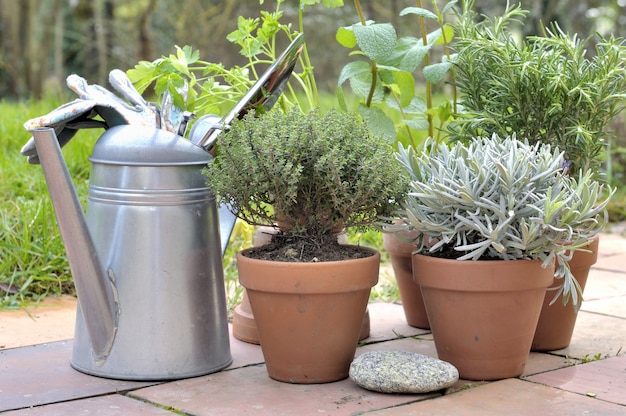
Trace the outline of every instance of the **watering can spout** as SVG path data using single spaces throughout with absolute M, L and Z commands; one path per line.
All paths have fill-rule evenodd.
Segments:
M 31 131 L 33 136 L 51 198 L 66 251 L 78 296 L 80 308 L 84 317 L 94 356 L 97 362 L 104 363 L 113 345 L 117 329 L 119 310 L 115 282 L 112 276 L 108 276 L 102 264 L 87 226 L 84 214 L 61 151 L 60 146 L 53 128 L 38 128 Z

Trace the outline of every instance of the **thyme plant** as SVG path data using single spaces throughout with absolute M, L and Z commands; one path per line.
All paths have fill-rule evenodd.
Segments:
M 286 224 L 281 229 L 291 234 L 308 236 L 321 243 L 325 237 L 338 232 L 336 227 L 373 226 L 381 215 L 391 215 L 392 211 L 399 208 L 399 201 L 409 188 L 401 166 L 393 162 L 394 154 L 391 145 L 374 136 L 357 114 L 341 112 L 334 109 L 322 114 L 318 109 L 305 114 L 297 110 L 288 112 L 274 111 L 256 117 L 252 113 L 236 123 L 217 141 L 217 156 L 206 170 L 207 183 L 220 199 L 228 204 L 234 213 L 249 224 L 271 226 L 277 223 Z
M 610 133 L 609 126 L 623 108 L 626 96 L 626 47 L 622 38 L 604 38 L 598 35 L 582 40 L 575 35 L 564 33 L 556 23 L 545 28 L 543 36 L 531 37 L 518 41 L 513 25 L 524 22 L 526 11 L 517 6 L 509 6 L 502 16 L 491 19 L 481 16 L 480 20 L 472 9 L 474 1 L 467 1 L 457 27 L 457 37 L 455 41 L 458 57 L 452 70 L 459 90 L 461 103 L 467 114 L 456 126 L 458 137 L 466 139 L 496 133 L 503 137 L 513 133 L 534 143 L 548 143 L 564 151 L 567 166 L 573 174 L 590 169 L 598 173 Z M 593 51 L 586 50 L 594 39 Z
M 568 261 L 575 250 L 584 249 L 591 237 L 598 233 L 606 220 L 605 208 L 608 201 L 603 184 L 592 179 L 591 171 L 574 176 L 563 175 L 562 166 L 564 157 L 556 148 L 538 143 L 532 145 L 511 137 L 504 139 L 495 136 L 474 139 L 466 145 L 458 142 L 450 147 L 444 144 L 436 145 L 429 141 L 426 150 L 420 153 L 411 148 L 401 147 L 397 157 L 411 177 L 411 190 L 405 199 L 402 216 L 406 218 L 402 228 L 419 230 L 416 240 L 417 251 L 460 260 L 499 259 L 505 260 L 526 259 L 542 259 L 544 268 L 556 261 L 555 277 L 564 280 L 552 302 L 562 293 L 564 304 L 571 299 L 576 306 L 582 291 L 569 269 Z

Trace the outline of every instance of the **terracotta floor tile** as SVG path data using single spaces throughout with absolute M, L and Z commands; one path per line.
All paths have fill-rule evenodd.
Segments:
M 551 353 L 573 358 L 582 359 L 586 357 L 592 357 L 598 354 L 602 356 L 615 356 L 626 347 L 626 319 L 612 317 L 595 313 L 580 311 L 576 323 L 570 346 L 564 349 L 555 351 Z
M 176 414 L 174 413 L 147 403 L 120 395 L 112 395 L 52 404 L 33 408 L 7 412 L 2 415 L 8 416 L 66 416 L 70 415 L 111 416 L 171 416 Z
M 420 354 L 436 358 L 437 356 L 436 350 L 434 342 L 430 340 L 426 340 L 410 338 L 403 338 L 401 339 L 393 340 L 385 342 L 365 345 L 357 349 L 355 356 L 358 356 L 366 352 L 372 351 L 389 350 L 401 350 Z
M 589 312 L 593 312 L 605 315 L 622 318 L 626 320 L 626 295 L 618 296 L 588 301 L 585 301 L 582 305 L 581 310 Z
M 363 346 L 357 350 L 356 356 L 369 351 L 378 350 L 399 350 L 412 352 L 436 358 L 437 354 L 435 345 L 432 340 L 425 340 L 420 337 L 420 339 L 406 338 L 368 345 Z M 532 352 L 529 355 L 523 375 L 524 376 L 562 368 L 576 364 L 578 361 L 566 358 L 556 355 L 537 353 Z
M 0 350 L 5 349 L 70 339 L 74 338 L 74 329 L 76 317 L 76 309 L 77 299 L 67 295 L 62 296 L 48 296 L 41 303 L 16 310 L 3 310 L 0 319 Z
M 179 381 L 142 389 L 129 393 L 130 396 L 169 406 L 180 411 L 186 412 L 199 416 L 218 415 L 222 416 L 241 415 L 253 416 L 262 415 L 274 416 L 339 415 L 359 414 L 368 411 L 426 399 L 434 395 L 402 395 L 374 393 L 360 388 L 348 379 L 333 383 L 310 385 L 300 385 L 284 383 L 272 380 L 268 377 L 265 366 L 253 366 L 233 371 L 227 371 L 193 379 Z
M 610 233 L 603 233 L 600 235 L 599 252 L 599 257 L 608 256 L 620 253 L 626 253 L 626 238 L 624 238 L 626 235 L 621 235 L 618 233 L 608 234 Z M 609 228 L 615 224 L 609 224 Z
M 621 272 L 609 271 L 598 269 L 591 269 L 584 292 L 584 297 L 583 308 L 586 302 L 602 298 L 626 295 L 626 273 Z
M 478 416 L 525 415 L 550 416 L 579 415 L 624 416 L 625 407 L 585 396 L 556 389 L 516 379 L 507 379 L 467 389 L 453 394 L 437 397 L 433 399 L 366 414 L 370 416 L 417 416 L 440 415 Z
M 579 361 L 556 355 L 532 352 L 530 352 L 522 377 L 525 377 L 529 375 L 558 369 L 570 366 L 575 364 Z
M 370 323 L 370 337 L 363 341 L 367 343 L 376 342 L 403 337 L 429 333 L 430 331 L 409 326 L 406 321 L 402 307 L 403 305 L 387 303 L 369 303 Z
M 119 381 L 89 376 L 72 369 L 69 363 L 71 355 L 72 343 L 64 341 L 0 351 L 0 411 L 65 401 L 80 398 L 98 395 L 102 395 L 155 384 L 154 382 L 141 382 Z
M 590 395 L 599 400 L 620 404 L 626 407 L 626 355 L 614 357 L 548 372 L 528 377 L 527 380 L 555 387 L 559 389 L 584 395 Z M 626 408 L 622 408 L 625 415 Z
M 232 364 L 227 368 L 232 369 L 250 365 L 263 363 L 264 359 L 260 345 L 253 344 L 238 340 L 232 336 L 232 325 L 230 328 L 230 347 L 233 360 Z
M 598 262 L 592 267 L 595 269 L 600 269 L 609 271 L 624 272 L 624 266 L 626 263 L 626 253 L 621 253 L 619 254 L 598 256 Z

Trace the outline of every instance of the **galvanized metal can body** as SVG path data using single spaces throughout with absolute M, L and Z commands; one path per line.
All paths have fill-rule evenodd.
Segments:
M 77 312 L 76 332 L 71 363 L 75 369 L 89 374 L 118 379 L 141 380 L 160 380 L 185 378 L 217 371 L 231 364 L 218 215 L 215 198 L 204 182 L 201 171 L 212 158 L 205 151 L 178 136 L 161 130 L 120 126 L 108 130 L 97 142 L 91 158 L 92 165 L 87 208 L 87 224 L 106 273 L 114 284 L 118 299 L 119 313 L 115 338 L 107 358 L 99 361 L 93 354 L 80 307 Z

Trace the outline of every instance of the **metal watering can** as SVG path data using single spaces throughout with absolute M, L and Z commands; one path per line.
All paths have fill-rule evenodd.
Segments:
M 82 372 L 109 378 L 133 380 L 166 380 L 197 376 L 221 370 L 232 363 L 230 348 L 222 265 L 222 257 L 236 218 L 223 207 L 218 208 L 214 196 L 205 183 L 201 172 L 212 159 L 211 149 L 220 132 L 251 108 L 260 106 L 267 110 L 272 106 L 290 75 L 303 46 L 303 39 L 300 35 L 225 117 L 206 116 L 198 120 L 190 132 L 188 140 L 175 133 L 157 127 L 123 124 L 108 128 L 95 144 L 90 160 L 91 170 L 86 215 L 84 215 L 61 151 L 60 138 L 51 127 L 31 129 L 36 153 L 22 152 L 41 162 L 74 279 L 79 301 L 71 366 Z

